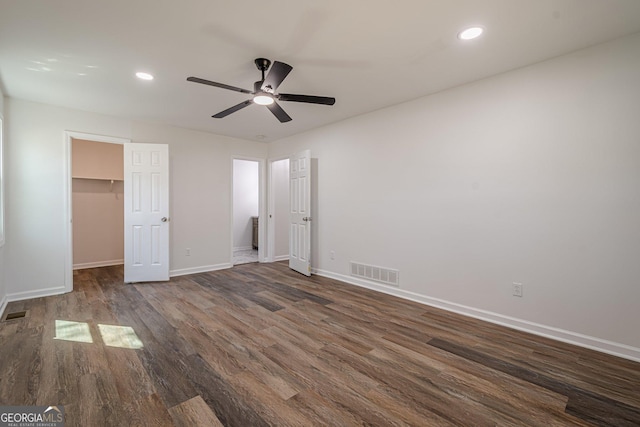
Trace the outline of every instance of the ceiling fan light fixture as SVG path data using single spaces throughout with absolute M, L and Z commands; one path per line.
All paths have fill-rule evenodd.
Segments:
M 274 103 L 274 99 L 271 96 L 264 93 L 260 93 L 255 96 L 254 96 L 253 100 L 256 104 L 261 105 L 270 105 Z
M 144 72 L 138 72 L 134 75 L 136 75 L 136 77 L 142 80 L 153 80 L 154 78 L 154 76 L 148 73 Z
M 462 40 L 470 40 L 474 39 L 478 37 L 483 34 L 484 29 L 481 27 L 476 27 L 471 27 L 466 29 L 462 31 L 458 34 L 458 38 Z

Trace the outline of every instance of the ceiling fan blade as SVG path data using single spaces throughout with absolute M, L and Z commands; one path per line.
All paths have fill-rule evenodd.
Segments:
M 335 98 L 331 97 L 312 96 L 308 95 L 286 94 L 282 94 L 282 93 L 277 96 L 278 100 L 283 101 L 287 101 L 308 103 L 328 105 L 335 105 Z
M 290 65 L 281 62 L 275 61 L 271 67 L 269 72 L 264 81 L 261 87 L 262 91 L 273 93 L 287 76 L 291 72 L 292 68 Z
M 248 100 L 241 103 L 231 107 L 227 109 L 212 116 L 214 118 L 223 118 L 229 115 L 230 114 L 235 112 L 252 104 L 253 104 L 253 100 Z
M 248 90 L 228 85 L 207 80 L 196 77 L 187 77 L 187 81 L 203 84 L 230 90 L 248 94 L 252 94 L 252 92 Z
M 290 121 L 293 119 L 275 102 L 273 103 L 267 106 L 267 107 L 276 117 L 282 123 Z

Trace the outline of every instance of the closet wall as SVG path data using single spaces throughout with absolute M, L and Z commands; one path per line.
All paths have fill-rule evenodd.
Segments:
M 73 259 L 74 269 L 87 268 L 123 264 L 124 252 L 123 146 L 119 144 L 104 143 L 77 139 L 72 140 L 72 203 L 73 225 Z
M 259 163 L 256 161 L 233 159 L 233 246 L 234 250 L 246 250 L 253 248 L 253 218 L 258 216 L 259 210 Z

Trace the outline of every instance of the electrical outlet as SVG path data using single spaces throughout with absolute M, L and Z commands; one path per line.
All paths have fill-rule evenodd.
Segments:
M 523 295 L 523 284 L 514 282 L 513 285 L 513 293 L 512 291 L 513 296 L 520 297 L 524 296 Z
M 330 258 L 331 260 L 335 260 L 335 251 L 330 251 Z
M 191 254 L 191 250 L 190 248 L 186 248 L 185 253 L 186 256 L 190 256 Z

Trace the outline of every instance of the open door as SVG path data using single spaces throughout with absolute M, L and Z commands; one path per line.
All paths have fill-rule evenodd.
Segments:
M 290 248 L 289 264 L 290 268 L 307 276 L 311 275 L 310 253 L 311 240 L 310 191 L 311 187 L 310 160 L 310 151 L 306 150 L 295 155 L 290 158 Z
M 125 234 L 124 238 L 125 250 L 124 283 L 169 280 L 169 185 L 168 144 L 129 143 L 124 145 L 124 182 Z

